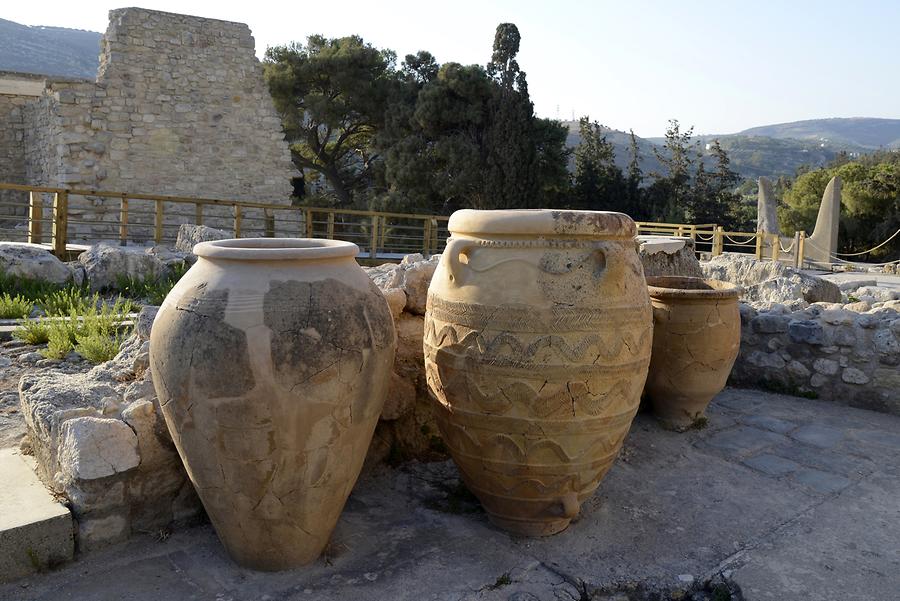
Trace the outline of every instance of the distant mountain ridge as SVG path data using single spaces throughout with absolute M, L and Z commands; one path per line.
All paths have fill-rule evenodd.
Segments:
M 736 135 L 753 136 L 765 136 L 778 139 L 791 139 L 807 141 L 815 140 L 837 146 L 844 145 L 855 146 L 871 150 L 900 148 L 900 119 L 854 117 L 852 118 L 838 118 L 814 119 L 754 127 L 741 131 Z
M 57 27 L 29 26 L 19 24 L 11 21 L 0 19 L 0 70 L 90 79 L 95 78 L 99 63 L 101 33 L 97 32 Z

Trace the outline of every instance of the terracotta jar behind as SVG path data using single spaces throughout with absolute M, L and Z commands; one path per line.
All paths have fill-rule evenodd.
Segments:
M 150 354 L 152 376 L 164 417 L 189 475 L 218 534 L 232 558 L 245 567 L 267 570 L 287 569 L 314 561 L 325 546 L 359 473 L 382 408 L 394 356 L 395 336 L 391 314 L 381 293 L 354 260 L 359 248 L 346 241 L 263 238 L 204 242 L 193 248 L 199 259 L 166 297 L 152 328 Z
M 648 366 L 651 341 L 651 319 L 648 295 L 634 241 L 635 223 L 623 213 L 542 210 L 462 211 L 455 212 L 448 223 L 452 235 L 429 287 L 424 344 L 427 380 L 434 397 L 436 416 L 445 441 L 467 487 L 479 498 L 493 523 L 523 535 L 550 535 L 565 529 L 614 462 L 637 409 Z
M 646 278 L 653 308 L 654 331 L 652 356 L 646 389 L 655 413 L 664 426 L 679 430 L 704 423 L 706 409 L 713 397 L 723 389 L 739 351 L 740 341 L 739 287 L 726 282 L 687 277 L 661 276 Z

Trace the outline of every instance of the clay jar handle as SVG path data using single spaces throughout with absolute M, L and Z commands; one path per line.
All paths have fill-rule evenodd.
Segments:
M 447 243 L 444 252 L 446 259 L 451 282 L 458 286 L 462 286 L 464 282 L 466 273 L 465 266 L 467 264 L 460 260 L 460 256 L 465 254 L 470 249 L 477 245 L 473 241 L 465 239 L 455 239 L 451 238 Z

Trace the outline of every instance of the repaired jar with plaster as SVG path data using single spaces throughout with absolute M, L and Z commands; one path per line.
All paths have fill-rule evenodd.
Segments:
M 448 223 L 451 236 L 429 288 L 424 341 L 426 373 L 442 435 L 467 487 L 478 497 L 493 522 L 502 528 L 525 535 L 550 535 L 565 529 L 614 462 L 636 412 L 649 365 L 652 333 L 650 305 L 641 265 L 635 246 L 636 225 L 626 214 L 607 212 L 539 210 L 462 211 L 455 212 Z
M 382 408 L 394 359 L 395 335 L 391 314 L 383 296 L 356 262 L 357 246 L 347 241 L 261 238 L 203 242 L 193 249 L 199 259 L 166 297 L 151 330 L 150 360 L 153 380 L 165 420 L 188 474 L 222 542 L 234 560 L 245 567 L 266 570 L 288 569 L 314 561 L 325 547 L 359 473 Z

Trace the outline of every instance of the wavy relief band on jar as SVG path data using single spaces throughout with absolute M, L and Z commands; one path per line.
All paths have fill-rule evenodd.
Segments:
M 550 535 L 565 529 L 611 466 L 633 420 L 649 362 L 652 333 L 649 299 L 633 240 L 634 223 L 624 215 L 583 212 L 536 211 L 462 211 L 450 219 L 451 238 L 430 286 L 423 344 L 427 377 L 440 430 L 464 480 L 497 525 L 524 535 Z M 518 232 L 520 213 L 525 213 L 525 233 Z

